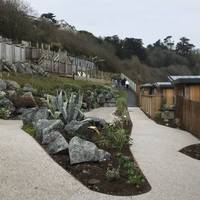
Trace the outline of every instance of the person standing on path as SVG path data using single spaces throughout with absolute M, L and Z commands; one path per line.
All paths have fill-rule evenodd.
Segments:
M 130 81 L 126 80 L 125 84 L 127 91 L 129 88 L 129 82 Z

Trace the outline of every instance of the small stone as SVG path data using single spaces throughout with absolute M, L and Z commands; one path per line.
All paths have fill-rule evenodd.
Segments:
M 33 87 L 29 84 L 25 84 L 24 88 L 23 86 L 23 91 L 26 92 L 33 92 Z
M 89 185 L 96 185 L 100 183 L 100 180 L 96 179 L 90 179 L 88 182 Z

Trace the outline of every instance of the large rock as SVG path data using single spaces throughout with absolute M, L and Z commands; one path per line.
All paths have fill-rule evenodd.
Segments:
M 65 131 L 69 134 L 74 134 L 78 133 L 76 134 L 81 134 L 85 132 L 90 124 L 89 122 L 85 121 L 86 122 L 82 121 L 71 121 L 70 123 L 65 126 Z
M 29 84 L 25 84 L 23 88 L 23 91 L 26 92 L 33 92 L 33 87 Z
M 64 125 L 62 121 L 60 120 L 51 120 L 41 119 L 43 120 L 39 120 L 36 124 L 36 128 L 37 134 L 36 136 L 38 140 L 39 139 L 41 143 L 46 143 L 48 139 L 46 138 L 48 134 L 49 134 L 53 131 L 63 129 L 64 127 Z M 44 140 L 45 138 L 45 142 Z
M 56 138 L 60 136 L 61 133 L 57 131 L 53 130 L 54 131 L 49 132 L 49 134 L 44 134 L 43 137 L 43 144 L 47 144 L 45 145 L 52 143 Z
M 100 93 L 102 94 L 100 94 L 97 96 L 97 100 L 98 104 L 102 106 L 102 104 L 103 106 L 106 101 L 104 94 Z
M 3 107 L 9 109 L 11 113 L 15 111 L 15 108 L 12 102 L 8 99 L 4 97 L 5 98 L 0 99 L 0 107 Z
M 45 107 L 43 108 L 35 108 L 25 109 L 22 114 L 22 119 L 24 124 L 31 123 L 36 123 L 38 120 L 43 119 L 48 119 L 50 116 L 50 114 L 47 108 Z
M 75 164 L 85 162 L 95 162 L 100 161 L 109 160 L 111 156 L 111 154 L 103 150 L 97 148 L 97 146 L 93 143 L 82 139 L 78 137 L 73 137 L 70 142 L 69 145 L 69 150 L 70 162 L 71 164 Z
M 21 101 L 23 101 L 25 106 L 26 107 L 30 107 L 28 108 L 35 107 L 37 106 L 37 104 L 33 95 L 32 96 L 32 92 L 25 92 L 23 96 L 20 97 Z
M 3 99 L 6 95 L 6 94 L 4 91 L 0 91 L 0 99 Z
M 105 97 L 106 101 L 112 99 L 113 98 L 113 94 L 111 92 L 107 92 L 109 93 L 106 93 Z
M 6 92 L 9 98 L 11 98 L 17 95 L 17 92 L 14 90 L 7 90 Z
M 8 80 L 6 81 L 7 85 L 7 89 L 10 90 L 19 90 L 21 87 L 20 86 L 17 82 L 10 80 Z
M 11 64 L 9 68 L 10 68 L 11 71 L 16 73 L 17 72 L 17 68 L 16 68 L 15 64 Z
M 5 91 L 7 89 L 7 85 L 6 81 L 5 81 L 1 79 L 0 80 L 0 91 Z
M 26 73 L 26 68 L 24 64 L 22 63 L 18 62 L 16 63 L 15 64 L 15 65 L 17 72 L 22 73 Z
M 95 117 L 87 117 L 86 119 L 82 121 L 82 123 L 86 123 L 87 122 L 94 126 L 101 128 L 105 127 L 106 123 L 107 122 L 103 119 Z
M 27 74 L 32 75 L 33 73 L 33 72 L 29 63 L 25 63 L 24 66 L 25 64 L 25 74 Z
M 68 144 L 64 137 L 60 134 L 58 135 L 56 135 L 55 140 L 51 142 L 48 146 L 48 152 L 51 154 L 55 154 L 65 150 L 68 149 Z M 53 134 L 52 132 L 51 134 Z

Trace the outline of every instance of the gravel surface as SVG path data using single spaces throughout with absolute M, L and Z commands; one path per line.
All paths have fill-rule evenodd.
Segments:
M 35 140 L 21 130 L 22 125 L 21 121 L 6 121 L 0 120 L 0 199 L 3 200 L 95 200 L 127 200 L 131 199 L 136 200 L 200 200 L 200 162 L 187 156 L 177 151 L 184 147 L 200 141 L 187 132 L 158 125 L 146 117 L 142 111 L 138 108 L 129 108 L 130 114 L 133 121 L 133 130 L 132 135 L 134 143 L 131 149 L 137 161 L 151 185 L 153 190 L 145 194 L 132 197 L 118 197 L 101 194 L 89 190 L 76 180 L 51 159 L 44 151 Z M 99 117 L 104 116 L 111 120 L 113 119 L 111 112 L 104 108 L 91 112 L 90 117 L 94 114 Z

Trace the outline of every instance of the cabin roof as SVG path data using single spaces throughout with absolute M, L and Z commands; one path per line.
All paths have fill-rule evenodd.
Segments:
M 142 88 L 149 88 L 153 87 L 153 84 L 149 83 L 145 83 L 147 84 L 143 84 L 139 87 Z
M 170 88 L 173 88 L 173 86 L 171 82 L 157 82 L 153 84 L 155 87 L 166 89 L 165 88 L 167 89 Z
M 177 84 L 200 84 L 200 76 L 170 76 L 168 77 L 171 82 L 176 85 Z

